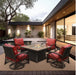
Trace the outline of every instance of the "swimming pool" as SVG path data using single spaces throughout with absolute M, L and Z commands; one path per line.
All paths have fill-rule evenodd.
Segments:
M 46 42 L 46 39 L 42 38 L 23 38 L 24 42 L 25 45 L 29 45 L 33 42 Z M 0 41 L 0 46 L 2 46 L 6 43 L 10 44 L 15 45 L 14 43 L 14 39 L 7 39 L 9 40 Z
M 6 42 L 8 44 L 15 45 L 14 42 L 15 41 L 0 41 L 0 46 L 3 46 Z M 24 41 L 25 46 L 26 45 L 30 45 L 32 41 Z

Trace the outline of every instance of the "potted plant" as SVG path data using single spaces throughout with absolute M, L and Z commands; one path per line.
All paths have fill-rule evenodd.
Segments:
M 15 32 L 12 34 L 12 38 L 15 38 L 16 37 L 16 33 Z
M 25 34 L 24 32 L 25 36 L 26 37 L 31 37 L 31 31 L 30 30 L 26 30 Z
M 61 33 L 60 29 L 57 29 L 57 38 L 60 39 L 61 37 Z
M 43 31 L 39 31 L 41 32 L 38 32 L 38 36 L 41 38 L 45 37 L 44 36 L 44 32 Z

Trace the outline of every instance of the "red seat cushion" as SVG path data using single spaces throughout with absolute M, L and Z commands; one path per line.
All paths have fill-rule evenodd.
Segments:
M 19 55 L 18 55 L 16 61 L 18 61 L 23 60 L 28 58 L 28 55 L 26 54 L 21 54 Z M 17 53 L 19 54 L 20 52 Z
M 17 62 L 21 60 L 21 61 L 28 58 L 28 55 L 26 54 L 21 54 L 17 56 L 16 60 L 9 57 L 5 57 L 8 59 L 12 61 Z M 19 51 L 18 54 L 20 53 Z
M 14 39 L 15 45 L 24 45 L 24 43 L 23 38 L 16 38 Z
M 53 59 L 53 60 L 57 60 L 60 61 L 62 60 L 61 57 L 58 55 L 59 54 L 59 51 L 56 51 L 56 53 L 58 53 L 58 54 L 55 54 L 55 53 L 51 53 L 48 55 L 48 58 Z
M 50 53 L 49 55 L 48 53 L 48 58 L 58 59 L 60 56 L 54 53 Z M 56 51 L 56 53 L 59 53 L 59 51 Z
M 52 44 L 55 44 L 56 43 L 56 39 L 47 39 L 46 41 L 47 43 L 46 44 L 47 46 L 51 46 L 52 45 L 54 46 L 51 47 L 51 49 L 55 49 L 55 45 Z

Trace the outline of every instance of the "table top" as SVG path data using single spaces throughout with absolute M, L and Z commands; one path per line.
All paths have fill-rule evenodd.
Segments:
M 50 48 L 52 47 L 50 46 L 43 45 L 39 44 L 35 44 L 37 45 L 32 45 L 22 46 L 20 47 L 27 49 L 38 51 Z

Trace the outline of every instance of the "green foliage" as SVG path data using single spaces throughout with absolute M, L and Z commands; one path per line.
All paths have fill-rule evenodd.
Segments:
M 31 29 L 34 30 L 36 28 L 33 26 L 31 26 Z
M 57 38 L 61 38 L 61 33 L 60 29 L 57 29 Z
M 16 28 L 16 26 L 14 25 L 12 27 L 14 31 Z
M 26 15 L 18 13 L 17 15 L 13 17 L 12 21 L 20 22 L 24 22 L 27 21 L 25 22 L 29 21 L 29 17 Z
M 38 32 L 38 36 L 42 38 L 43 36 L 44 38 L 44 33 L 45 32 L 42 31 Z
M 25 37 L 30 37 L 31 35 L 31 31 L 30 30 L 26 30 L 24 34 L 25 34 Z
M 60 40 L 61 36 L 62 36 L 67 33 L 66 32 L 66 31 L 63 30 L 65 29 L 57 29 L 57 38 L 59 38 Z
M 6 29 L 5 26 L 6 25 L 5 22 L 1 21 L 3 22 L 0 22 L 0 30 L 5 30 Z
M 16 33 L 15 32 L 12 34 L 12 38 L 15 38 L 16 37 Z
M 16 15 L 17 11 L 20 11 L 20 6 L 24 5 L 26 7 L 24 8 L 29 8 L 33 7 L 34 4 L 32 4 L 38 0 L 0 0 L 0 19 L 6 22 L 11 21 L 12 18 Z

